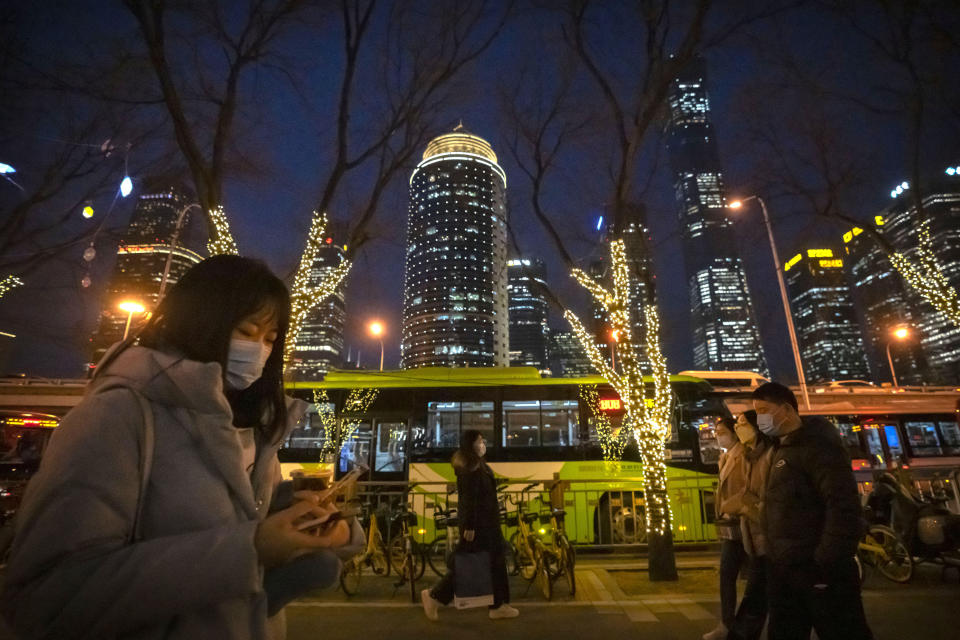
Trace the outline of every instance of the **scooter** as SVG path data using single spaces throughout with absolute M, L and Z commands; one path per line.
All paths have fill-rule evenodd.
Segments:
M 892 527 L 903 540 L 915 561 L 936 563 L 943 566 L 944 578 L 949 569 L 956 569 L 960 578 L 960 516 L 952 513 L 940 504 L 924 502 L 890 472 L 883 472 L 878 477 L 866 505 L 867 519 L 873 524 L 882 524 Z

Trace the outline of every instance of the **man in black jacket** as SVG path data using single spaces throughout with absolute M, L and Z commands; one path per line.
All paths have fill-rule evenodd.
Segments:
M 770 640 L 809 640 L 811 627 L 815 629 L 820 640 L 870 640 L 872 635 L 866 621 L 861 598 L 859 576 L 854 558 L 861 533 L 861 509 L 857 487 L 848 456 L 835 427 L 823 418 L 800 417 L 796 397 L 786 386 L 768 382 L 753 391 L 753 403 L 758 415 L 758 425 L 763 432 L 778 439 L 763 504 L 770 573 L 768 579 L 770 618 L 768 632 Z

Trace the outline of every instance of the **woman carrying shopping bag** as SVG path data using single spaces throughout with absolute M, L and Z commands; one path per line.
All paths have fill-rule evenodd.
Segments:
M 519 611 L 509 605 L 509 585 L 505 561 L 506 543 L 501 533 L 496 483 L 493 472 L 484 459 L 486 452 L 486 443 L 481 432 L 474 430 L 465 430 L 461 436 L 460 445 L 452 459 L 458 486 L 458 512 L 461 540 L 458 551 L 489 553 L 489 567 L 492 579 L 493 601 L 488 614 L 491 619 L 512 618 L 519 615 Z M 424 589 L 421 593 L 423 608 L 428 619 L 437 621 L 439 608 L 453 602 L 456 586 L 456 575 L 453 568 L 456 551 L 451 557 L 446 575 L 431 589 Z

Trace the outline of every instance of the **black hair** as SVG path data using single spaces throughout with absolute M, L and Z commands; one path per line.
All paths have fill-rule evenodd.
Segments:
M 474 445 L 479 438 L 484 437 L 481 431 L 473 429 L 467 429 L 462 432 L 460 437 L 459 446 L 453 457 L 453 463 L 455 467 L 467 471 L 471 471 L 477 468 L 481 464 L 481 459 L 474 450 Z
M 262 262 L 234 255 L 219 255 L 205 259 L 187 271 L 168 292 L 138 336 L 141 346 L 162 350 L 174 349 L 189 359 L 201 362 L 217 362 L 223 370 L 225 394 L 230 402 L 234 415 L 234 424 L 241 427 L 257 427 L 270 442 L 281 438 L 288 420 L 282 379 L 284 346 L 290 318 L 290 296 L 285 284 Z M 261 377 L 245 390 L 227 389 L 225 375 L 233 329 L 245 318 L 261 312 L 269 312 L 277 320 L 278 334 Z
M 728 430 L 737 441 L 740 441 L 735 429 L 735 421 L 728 416 L 724 416 L 719 419 L 717 427 L 722 426 Z
M 752 393 L 753 400 L 760 400 L 782 404 L 789 404 L 798 412 L 798 403 L 795 394 L 787 387 L 781 384 L 774 382 L 768 382 L 755 389 Z
M 746 411 L 742 414 L 745 419 L 751 424 L 758 433 L 763 433 L 760 432 L 757 418 L 757 412 L 751 409 Z

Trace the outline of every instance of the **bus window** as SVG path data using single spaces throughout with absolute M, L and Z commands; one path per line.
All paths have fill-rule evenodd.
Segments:
M 406 423 L 398 421 L 377 421 L 377 444 L 376 449 L 374 471 L 388 473 L 403 473 L 405 466 L 405 455 Z
M 509 447 L 540 446 L 540 402 L 535 400 L 525 401 L 503 401 L 503 445 Z
M 342 474 L 348 472 L 358 465 L 369 465 L 371 441 L 372 437 L 370 422 L 355 423 L 356 427 L 342 445 L 340 454 L 338 471 Z
M 542 445 L 547 446 L 572 446 L 578 442 L 579 410 L 579 403 L 575 400 L 562 400 L 558 401 L 541 401 L 542 417 Z
M 461 417 L 462 430 L 473 429 L 480 431 L 488 442 L 488 446 L 493 447 L 495 442 L 494 429 L 494 402 L 463 402 L 461 405 L 462 412 Z
M 426 440 L 428 448 L 456 448 L 459 444 L 460 418 L 460 402 L 428 402 L 428 411 L 427 436 Z
M 947 455 L 960 455 L 960 427 L 956 422 L 948 421 L 940 421 L 939 425 Z
M 907 421 L 905 425 L 906 434 L 912 449 L 915 456 L 925 456 L 942 455 L 942 450 L 937 432 L 935 422 Z
M 315 411 L 320 405 L 312 405 L 310 411 L 306 413 L 291 432 L 284 447 L 294 449 L 311 449 L 322 450 L 325 441 L 326 433 L 321 416 Z M 327 415 L 332 416 L 334 411 L 334 404 L 327 404 L 321 410 L 327 412 Z
M 891 461 L 892 460 L 898 460 L 903 453 L 903 450 L 896 424 L 885 424 L 883 428 Z
M 718 464 L 720 453 L 720 448 L 716 436 L 716 426 L 719 418 L 714 417 L 707 417 L 694 420 L 694 425 L 698 433 L 701 462 L 704 464 Z

